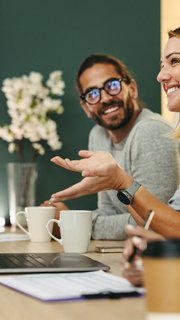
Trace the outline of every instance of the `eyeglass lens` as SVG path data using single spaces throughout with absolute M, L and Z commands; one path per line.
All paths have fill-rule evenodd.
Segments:
M 116 95 L 121 91 L 122 87 L 121 83 L 123 79 L 110 79 L 112 80 L 108 80 L 104 83 L 103 87 L 99 88 L 93 88 L 89 91 L 84 94 L 84 100 L 90 104 L 94 104 L 98 103 L 101 99 L 101 90 L 105 90 L 106 93 L 112 96 Z

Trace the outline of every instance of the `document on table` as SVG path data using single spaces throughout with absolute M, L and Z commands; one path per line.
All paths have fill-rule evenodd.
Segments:
M 138 295 L 142 293 L 142 288 L 141 290 L 131 286 L 131 284 L 125 279 L 105 272 L 100 270 L 100 271 L 91 272 L 75 273 L 29 274 L 24 275 L 2 276 L 0 278 L 0 284 L 4 285 L 38 299 L 45 301 L 56 301 L 79 300 L 85 299 L 106 298 L 116 298 L 132 296 Z
M 2 233 L 4 234 L 0 234 L 0 242 L 18 241 L 20 241 L 29 240 L 29 236 L 25 234 L 21 234 L 9 233 Z

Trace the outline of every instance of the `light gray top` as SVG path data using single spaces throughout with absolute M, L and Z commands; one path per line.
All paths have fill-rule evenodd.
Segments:
M 179 187 L 173 196 L 169 201 L 168 203 L 169 205 L 170 206 L 175 209 L 175 210 L 180 211 L 180 187 Z
M 126 171 L 130 175 L 141 184 L 160 199 L 167 203 L 171 196 L 173 195 L 179 184 L 179 151 L 178 142 L 166 136 L 172 129 L 161 115 L 154 113 L 147 109 L 143 109 L 130 132 L 120 143 L 114 145 L 107 132 L 108 131 L 96 124 L 92 129 L 89 136 L 89 150 L 94 151 L 101 150 L 110 152 L 117 161 Z M 113 190 L 98 192 L 98 208 L 93 211 L 93 230 L 92 235 L 93 239 L 126 239 L 124 228 L 127 223 L 136 224 L 125 206 L 117 198 L 117 191 Z

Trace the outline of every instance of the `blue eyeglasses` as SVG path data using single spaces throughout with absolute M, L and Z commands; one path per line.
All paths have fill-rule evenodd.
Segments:
M 126 79 L 122 78 L 120 79 L 112 78 L 111 78 L 106 81 L 105 82 L 103 86 L 99 88 L 97 87 L 92 87 L 88 89 L 87 90 L 87 91 L 80 96 L 81 99 L 86 101 L 88 104 L 93 105 L 98 103 L 101 99 L 101 91 L 103 90 L 108 94 L 111 96 L 114 96 L 120 93 L 122 89 L 122 84 L 120 83 Z

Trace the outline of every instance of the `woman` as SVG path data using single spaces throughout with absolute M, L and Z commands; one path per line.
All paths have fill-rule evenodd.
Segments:
M 52 196 L 50 200 L 53 202 L 57 202 L 79 197 L 87 194 L 91 194 L 103 190 L 111 189 L 120 190 L 128 189 L 133 184 L 133 178 L 126 173 L 113 158 L 112 155 L 106 152 L 92 152 L 84 150 L 86 151 L 80 151 L 79 154 L 84 159 L 71 161 L 68 159 L 63 159 L 59 157 L 54 157 L 51 161 L 69 170 L 81 172 L 84 178 L 80 182 L 65 190 L 58 192 Z M 133 201 L 130 203 L 129 210 L 134 218 L 136 219 L 138 214 L 144 221 L 149 210 L 155 210 L 155 215 L 151 224 L 152 230 L 164 237 L 180 237 L 180 214 L 178 210 L 180 211 L 180 187 L 169 202 L 169 206 L 163 203 L 142 186 L 139 186 L 133 196 Z M 167 97 L 167 106 L 170 111 L 175 112 L 180 112 L 180 27 L 168 33 L 169 39 L 163 51 L 161 62 L 161 69 L 157 77 L 157 79 L 162 85 Z M 137 235 L 148 239 L 152 237 L 154 238 L 161 237 L 152 233 L 145 233 L 141 227 L 134 228 L 131 226 L 127 226 L 127 233 L 131 236 Z M 126 247 L 125 252 L 126 259 L 131 254 L 132 248 L 132 243 Z M 138 237 L 138 241 L 133 239 L 135 245 L 141 249 L 143 249 L 142 241 Z M 176 138 L 180 137 L 180 128 L 176 132 Z

